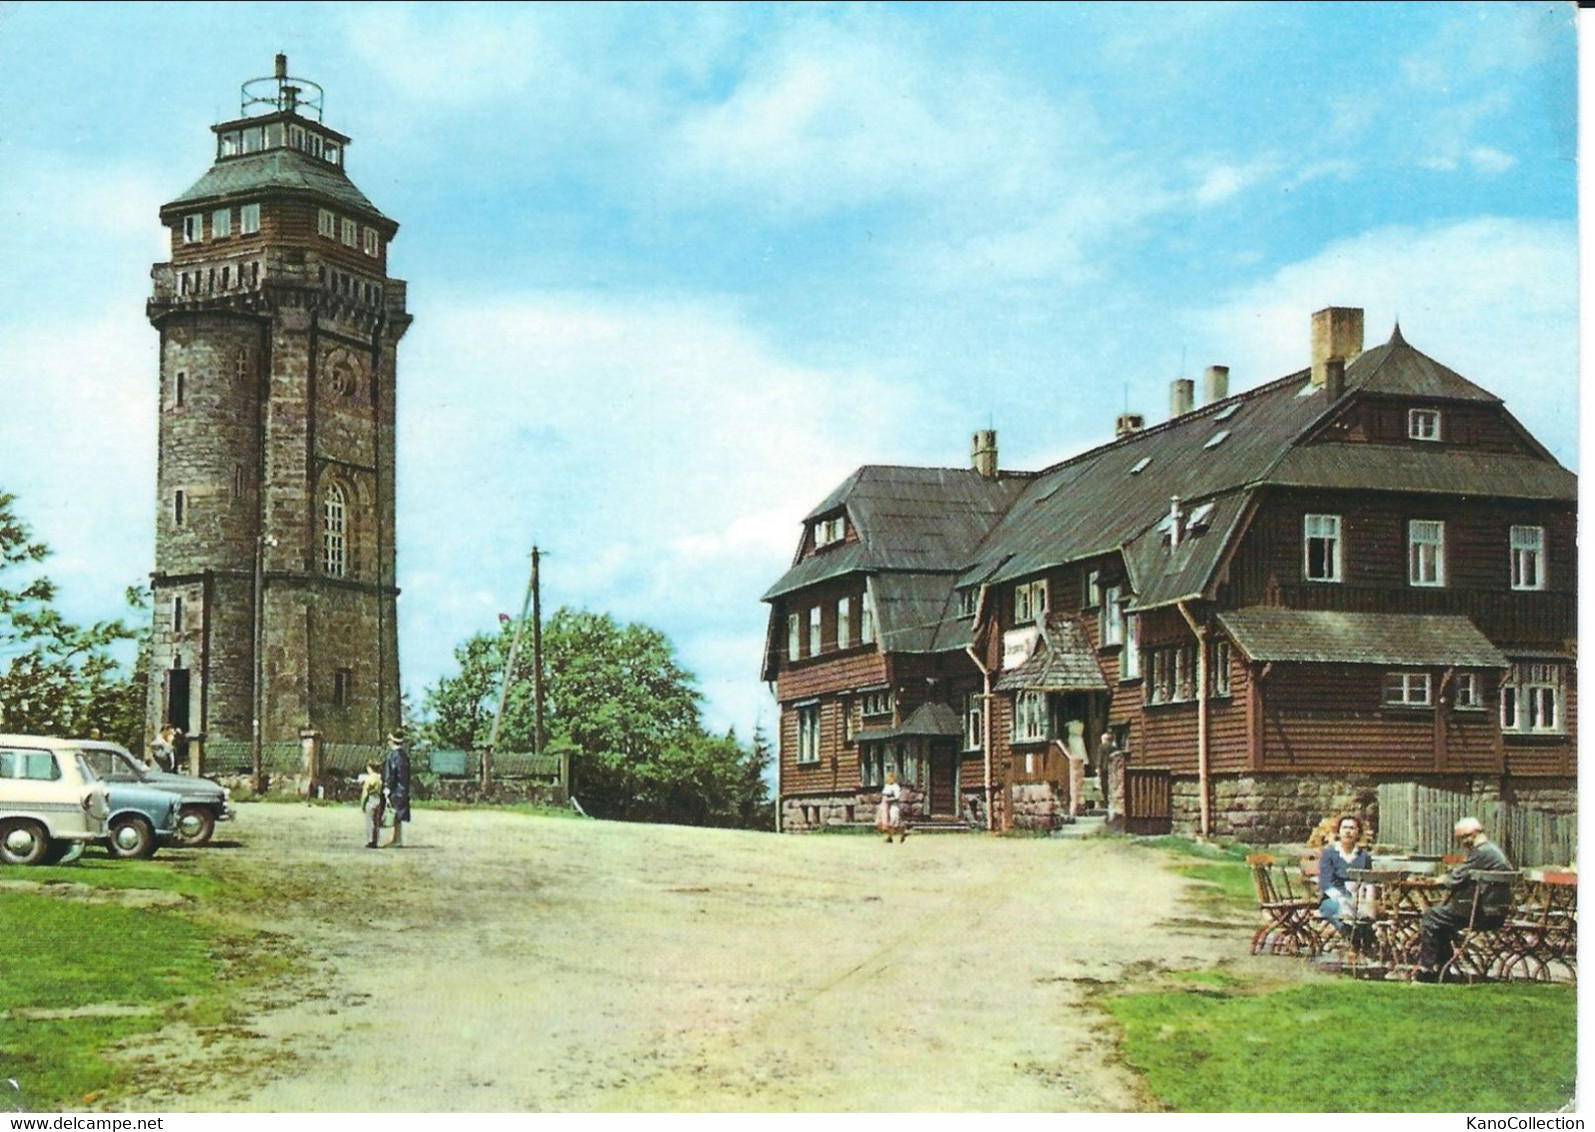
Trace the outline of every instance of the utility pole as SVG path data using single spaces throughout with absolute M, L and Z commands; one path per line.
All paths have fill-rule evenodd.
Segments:
M 262 717 L 263 713 L 264 629 L 263 621 L 264 607 L 264 559 L 266 547 L 277 547 L 277 540 L 269 535 L 259 534 L 256 541 L 253 582 L 253 661 L 252 684 L 251 784 L 254 795 L 262 794 L 264 786 Z
M 538 560 L 538 549 L 534 546 L 531 557 L 531 571 L 521 613 L 516 625 L 501 682 L 501 693 L 490 736 L 487 750 L 481 760 L 480 782 L 485 789 L 491 782 L 491 760 L 496 749 L 522 635 L 537 584 Z M 539 712 L 537 723 L 539 731 L 541 725 Z
M 534 754 L 541 756 L 546 746 L 546 736 L 544 724 L 544 707 L 545 699 L 539 571 L 540 551 L 534 543 L 531 555 L 531 579 L 530 583 L 533 621 L 534 691 Z

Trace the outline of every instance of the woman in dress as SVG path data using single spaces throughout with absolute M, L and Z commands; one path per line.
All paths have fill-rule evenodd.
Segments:
M 885 833 L 885 839 L 888 843 L 892 841 L 894 834 L 899 835 L 899 841 L 906 839 L 906 830 L 903 826 L 902 813 L 902 790 L 897 782 L 895 774 L 888 772 L 885 777 L 885 784 L 882 789 L 876 819 L 877 830 Z
M 1349 870 L 1371 868 L 1371 858 L 1367 849 L 1358 845 L 1362 837 L 1362 823 L 1355 815 L 1345 815 L 1337 823 L 1335 841 L 1325 845 L 1319 856 L 1318 877 L 1321 900 L 1319 915 L 1332 924 L 1341 935 L 1351 937 L 1351 927 L 1346 921 L 1356 916 L 1356 903 L 1349 876 Z

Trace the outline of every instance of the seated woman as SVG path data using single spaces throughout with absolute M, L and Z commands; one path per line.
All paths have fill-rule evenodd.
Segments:
M 1325 845 L 1319 857 L 1318 868 L 1319 889 L 1322 899 L 1318 914 L 1331 923 L 1341 935 L 1351 938 L 1351 927 L 1346 921 L 1356 915 L 1356 904 L 1348 873 L 1352 869 L 1367 869 L 1371 867 L 1371 857 L 1367 849 L 1357 845 L 1362 836 L 1361 820 L 1351 814 L 1340 818 L 1336 827 L 1336 841 Z

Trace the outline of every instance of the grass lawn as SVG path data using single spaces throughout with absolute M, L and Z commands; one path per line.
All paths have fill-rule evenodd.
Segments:
M 1559 1110 L 1572 1096 L 1575 1082 L 1576 992 L 1571 986 L 1508 984 L 1441 986 L 1350 981 L 1308 985 L 1254 993 L 1221 979 L 1187 989 L 1112 996 L 1104 1005 L 1124 1029 L 1121 1052 L 1165 1106 L 1185 1112 L 1543 1112 Z M 1330 1050 L 1343 1051 L 1327 1072 L 1323 1060 Z M 1480 1072 L 1480 1066 L 1499 1066 L 1500 1072 Z M 1325 1087 L 1325 1076 L 1336 1079 L 1336 1088 Z
M 1438 986 L 1346 980 L 1281 986 L 1223 972 L 1195 971 L 1173 977 L 1183 987 L 1112 995 L 1102 1003 L 1122 1028 L 1121 1053 L 1143 1075 L 1150 1090 L 1170 1109 L 1192 1112 L 1513 1112 L 1556 1111 L 1572 1098 L 1576 1073 L 1576 990 L 1572 986 L 1509 983 L 1468 986 Z M 1138 843 L 1179 854 L 1170 867 L 1206 884 L 1194 897 L 1199 905 L 1233 913 L 1256 909 L 1243 846 L 1198 845 L 1175 837 Z M 1321 1064 L 1327 1049 L 1347 1051 L 1334 1062 L 1335 1088 L 1326 1088 Z M 1283 956 L 1277 959 L 1280 979 L 1290 979 L 1303 961 Z M 1512 1067 L 1499 1073 L 1480 1072 L 1478 1066 Z
M 0 891 L 0 935 L 8 944 L 0 995 L 0 1081 L 13 1077 L 20 1087 L 22 1105 L 44 1111 L 84 1105 L 90 1097 L 116 1089 L 122 1070 L 100 1052 L 114 1042 L 159 1029 L 175 1015 L 200 1008 L 216 991 L 218 966 L 213 930 L 177 910 L 126 907 L 113 903 L 94 903 L 31 891 Z M 143 862 L 94 861 L 91 857 L 72 867 L 0 870 L 3 879 L 64 880 L 106 888 L 152 888 L 181 891 L 206 887 L 202 878 L 186 877 Z M 12 1095 L 0 1097 L 0 1108 L 16 1100 Z

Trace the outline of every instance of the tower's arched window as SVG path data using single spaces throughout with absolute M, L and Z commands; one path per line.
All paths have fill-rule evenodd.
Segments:
M 338 484 L 332 484 L 327 488 L 323 501 L 323 572 L 329 576 L 342 577 L 346 574 L 347 554 L 347 508 L 345 492 Z

